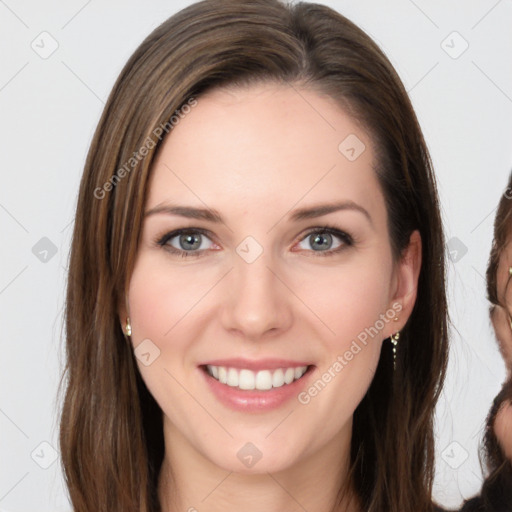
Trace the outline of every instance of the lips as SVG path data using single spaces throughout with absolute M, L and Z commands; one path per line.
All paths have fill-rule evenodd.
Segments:
M 297 395 L 309 382 L 315 366 L 308 362 L 279 359 L 251 360 L 237 358 L 207 361 L 198 367 L 208 387 L 219 401 L 230 408 L 238 411 L 251 412 L 264 412 L 280 407 Z

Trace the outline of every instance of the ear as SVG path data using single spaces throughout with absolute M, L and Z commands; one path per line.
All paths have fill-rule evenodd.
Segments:
M 412 312 L 416 301 L 419 275 L 422 261 L 422 243 L 419 231 L 416 230 L 411 233 L 408 246 L 403 251 L 400 259 L 396 265 L 392 286 L 392 296 L 388 307 L 392 310 L 396 312 L 395 321 L 387 323 L 384 332 L 384 337 L 388 337 L 400 330 L 404 327 Z

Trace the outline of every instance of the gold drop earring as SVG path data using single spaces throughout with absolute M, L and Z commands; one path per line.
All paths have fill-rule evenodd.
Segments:
M 395 334 L 391 335 L 390 340 L 393 346 L 392 348 L 393 356 L 393 369 L 395 372 L 396 368 L 396 361 L 397 347 L 400 336 L 400 331 L 397 331 Z M 399 320 L 396 316 L 393 321 L 397 321 Z
M 125 333 L 127 337 L 131 336 L 132 332 L 130 321 L 129 317 L 127 317 L 125 327 Z

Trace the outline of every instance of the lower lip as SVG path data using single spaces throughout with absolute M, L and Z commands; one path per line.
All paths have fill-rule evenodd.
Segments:
M 263 412 L 275 409 L 283 405 L 292 398 L 297 396 L 306 385 L 307 381 L 315 366 L 309 366 L 307 370 L 301 378 L 278 388 L 273 388 L 267 391 L 251 390 L 243 390 L 223 384 L 208 374 L 205 367 L 199 367 L 200 372 L 202 373 L 209 387 L 218 400 L 226 406 L 236 411 L 253 412 Z

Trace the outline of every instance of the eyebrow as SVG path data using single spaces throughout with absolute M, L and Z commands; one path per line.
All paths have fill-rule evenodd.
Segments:
M 314 205 L 310 207 L 297 209 L 288 214 L 288 221 L 297 221 L 319 217 L 338 211 L 349 210 L 356 211 L 362 213 L 373 226 L 373 221 L 368 211 L 363 207 L 351 200 L 340 202 Z M 164 204 L 154 207 L 144 213 L 144 218 L 156 214 L 165 214 L 179 216 L 194 219 L 209 221 L 215 223 L 224 223 L 223 218 L 217 210 L 205 208 L 200 208 L 177 205 Z

